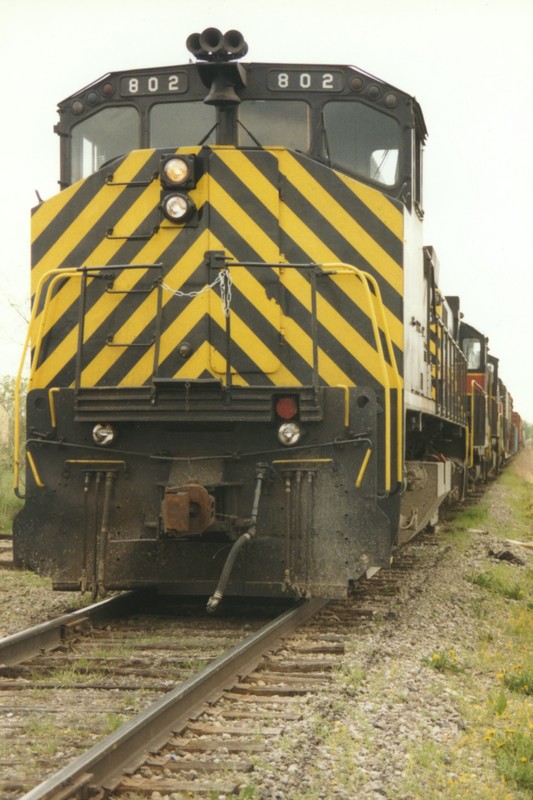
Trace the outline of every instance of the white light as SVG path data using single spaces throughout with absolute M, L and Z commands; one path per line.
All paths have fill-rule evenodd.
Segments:
M 193 207 L 191 202 L 187 196 L 183 194 L 170 194 L 163 201 L 163 210 L 166 217 L 173 221 L 182 221 L 188 217 Z
M 114 442 L 116 435 L 116 431 L 111 425 L 98 423 L 93 429 L 92 436 L 95 443 L 100 446 L 107 446 Z
M 183 158 L 175 157 L 166 161 L 163 167 L 163 173 L 167 182 L 177 185 L 184 183 L 188 178 L 190 174 L 190 166 Z
M 300 440 L 302 431 L 299 425 L 294 422 L 288 422 L 281 424 L 278 430 L 278 439 L 283 444 L 289 446 L 297 444 Z

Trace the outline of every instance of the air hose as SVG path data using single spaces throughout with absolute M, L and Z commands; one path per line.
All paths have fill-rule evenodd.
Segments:
M 235 562 L 238 554 L 244 545 L 253 539 L 255 535 L 260 496 L 263 482 L 267 475 L 270 467 L 266 464 L 257 464 L 256 483 L 251 518 L 251 524 L 247 531 L 238 538 L 234 543 L 224 565 L 217 587 L 215 591 L 208 601 L 207 606 L 207 611 L 211 613 L 215 611 L 223 597 Z

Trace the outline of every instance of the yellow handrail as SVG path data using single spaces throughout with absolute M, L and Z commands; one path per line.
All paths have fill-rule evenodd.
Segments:
M 396 364 L 389 328 L 385 315 L 383 302 L 377 281 L 368 273 L 363 271 L 352 265 L 341 262 L 337 262 L 320 264 L 322 269 L 334 271 L 334 274 L 352 274 L 362 282 L 366 297 L 377 350 L 379 354 L 384 391 L 385 419 L 385 489 L 390 492 L 391 486 L 391 472 L 390 467 L 391 449 L 391 388 L 397 389 L 398 396 L 397 425 L 397 479 L 399 483 L 402 478 L 402 461 L 403 421 L 401 395 L 402 380 Z M 392 374 L 392 386 L 383 349 L 380 332 L 380 326 L 385 338 Z
M 61 269 L 47 271 L 41 278 L 37 286 L 33 301 L 31 313 L 18 371 L 16 376 L 14 398 L 14 457 L 13 486 L 15 494 L 19 495 L 20 470 L 20 448 L 19 444 L 20 432 L 20 404 L 21 384 L 24 367 L 29 346 L 32 339 L 39 314 L 39 307 L 45 284 L 50 281 L 41 315 L 40 323 L 35 342 L 35 349 L 32 361 L 28 383 L 28 391 L 29 393 L 34 378 L 45 328 L 45 324 L 53 289 L 58 280 L 75 277 L 82 278 L 82 273 L 77 271 Z

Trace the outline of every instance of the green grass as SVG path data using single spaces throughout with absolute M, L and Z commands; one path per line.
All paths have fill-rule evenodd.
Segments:
M 491 741 L 493 753 L 498 770 L 508 783 L 514 784 L 524 790 L 533 794 L 533 730 L 508 728 L 496 734 Z
M 528 668 L 526 667 L 508 675 L 504 675 L 503 680 L 504 685 L 511 691 L 529 696 L 533 696 L 533 668 Z
M 488 519 L 488 505 L 486 501 L 481 501 L 473 505 L 462 509 L 453 517 L 453 528 L 473 528 L 478 529 L 486 526 Z
M 511 568 L 506 568 L 505 565 L 498 565 L 489 571 L 485 571 L 477 573 L 473 573 L 467 578 L 471 583 L 494 594 L 499 595 L 507 599 L 520 600 L 526 596 L 526 590 L 519 579 L 517 580 Z
M 500 479 L 501 485 L 507 489 L 509 497 L 508 504 L 513 513 L 513 529 L 510 533 L 507 529 L 500 530 L 498 524 L 495 525 L 495 529 L 506 537 L 523 541 L 531 541 L 533 537 L 533 487 L 530 483 L 517 474 L 516 470 L 512 467 L 504 471 Z
M 13 490 L 13 480 L 11 470 L 3 469 L 0 475 L 0 532 L 5 533 L 11 533 L 12 521 L 17 512 L 22 508 L 23 501 L 16 497 Z

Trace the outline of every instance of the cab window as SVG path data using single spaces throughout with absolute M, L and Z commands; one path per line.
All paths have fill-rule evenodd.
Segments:
M 464 338 L 462 344 L 462 348 L 467 361 L 467 370 L 475 370 L 480 368 L 481 364 L 481 341 L 477 338 Z
M 115 107 L 103 109 L 77 124 L 72 130 L 71 157 L 72 168 L 71 181 L 75 182 L 93 173 L 99 169 L 107 162 L 140 146 L 140 128 L 138 111 L 132 107 Z
M 309 105 L 303 101 L 247 100 L 239 104 L 238 113 L 238 146 L 282 146 L 292 150 L 308 151 L 310 143 L 309 122 Z
M 398 122 L 391 117 L 361 103 L 332 101 L 324 106 L 323 118 L 324 126 L 324 156 L 331 163 L 377 183 L 388 186 L 394 185 L 398 179 L 400 132 Z
M 216 109 L 212 106 L 208 106 L 201 102 L 160 103 L 153 106 L 150 112 L 149 123 L 149 138 L 150 146 L 157 148 L 176 147 L 186 145 L 215 144 Z

